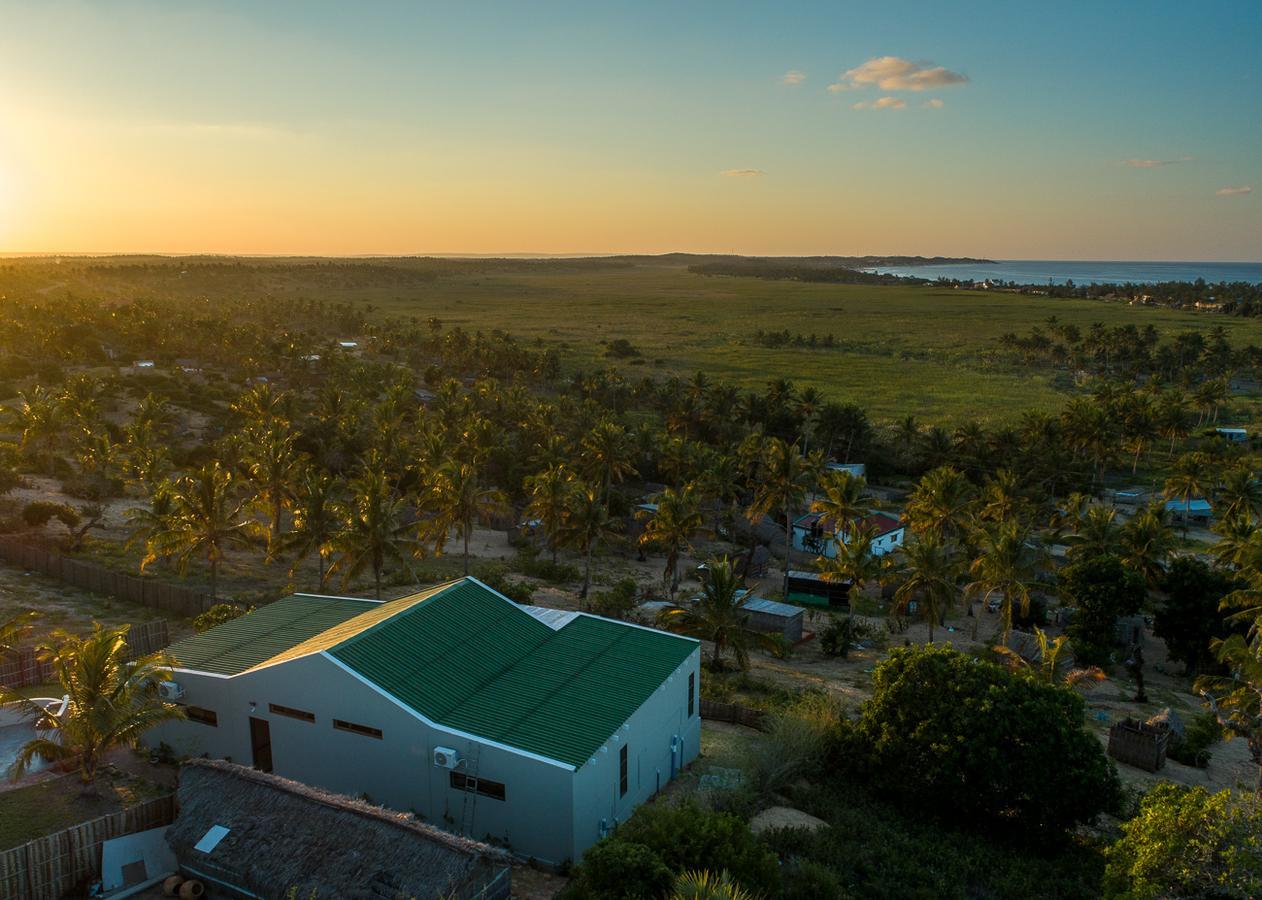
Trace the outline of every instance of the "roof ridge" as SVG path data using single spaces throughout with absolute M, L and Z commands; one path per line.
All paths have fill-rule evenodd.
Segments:
M 357 631 L 336 644 L 323 649 L 332 651 L 348 645 L 375 631 L 399 616 L 411 611 L 420 603 L 437 598 L 450 588 L 460 583 L 463 579 L 453 579 L 384 603 L 380 606 L 366 611 L 360 615 L 370 615 L 379 611 L 390 604 L 411 601 L 407 605 L 389 613 L 368 627 Z M 357 616 L 348 621 L 352 623 Z

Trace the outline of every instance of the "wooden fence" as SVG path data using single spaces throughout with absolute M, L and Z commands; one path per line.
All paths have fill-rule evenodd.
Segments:
M 64 896 L 87 896 L 86 884 L 101 875 L 101 846 L 104 842 L 121 836 L 171 824 L 177 811 L 174 794 L 155 799 L 120 812 L 87 822 L 0 853 L 0 897 L 18 900 L 55 900 Z
M 18 688 L 47 683 L 53 679 L 53 668 L 52 663 L 39 659 L 36 648 L 19 648 L 0 656 L 0 683 L 11 688 Z M 170 642 L 167 622 L 163 619 L 132 625 L 127 633 L 128 658 L 133 659 L 153 653 L 168 646 Z
M 115 571 L 99 564 L 70 558 L 51 550 L 26 544 L 15 538 L 2 538 L 0 542 L 0 560 L 28 569 L 87 591 L 107 595 L 149 607 L 164 610 L 182 618 L 190 618 L 205 612 L 215 601 L 207 594 L 188 588 Z
M 700 704 L 700 714 L 703 719 L 728 722 L 762 730 L 767 726 L 767 716 L 765 712 L 738 704 L 724 703 L 701 699 Z

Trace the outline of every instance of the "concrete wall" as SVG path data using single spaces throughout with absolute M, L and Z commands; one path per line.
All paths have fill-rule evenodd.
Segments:
M 178 672 L 176 679 L 185 689 L 184 704 L 215 710 L 219 720 L 216 728 L 193 721 L 164 723 L 147 736 L 151 746 L 163 740 L 181 754 L 227 758 L 244 765 L 252 765 L 249 720 L 252 716 L 269 722 L 275 774 L 355 797 L 366 794 L 372 802 L 416 814 L 433 825 L 507 845 L 516 853 L 559 864 L 572 856 L 573 770 L 433 728 L 323 655 L 314 655 L 228 679 Z M 504 783 L 506 799 L 501 801 L 450 787 L 450 772 L 433 766 L 432 755 L 436 745 L 458 749 L 471 773 L 490 780 Z M 381 740 L 332 728 L 333 718 L 381 729 Z M 268 712 L 269 702 L 315 713 L 316 721 L 311 723 Z
M 577 861 L 588 848 L 603 836 L 602 823 L 608 832 L 629 817 L 636 807 L 648 800 L 672 779 L 672 755 L 676 772 L 697 758 L 700 746 L 700 646 L 655 693 L 633 714 L 619 731 L 575 775 L 573 809 L 573 840 L 572 859 Z M 625 745 L 628 750 L 628 789 L 625 796 L 620 796 L 620 750 Z M 687 716 L 688 674 L 694 675 L 693 716 Z M 676 742 L 677 749 L 672 753 L 672 741 Z

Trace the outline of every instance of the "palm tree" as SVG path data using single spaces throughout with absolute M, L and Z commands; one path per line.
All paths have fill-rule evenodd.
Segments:
M 1116 520 L 1117 512 L 1113 506 L 1090 506 L 1077 522 L 1075 533 L 1066 540 L 1070 546 L 1069 555 L 1076 559 L 1115 554 L 1121 549 L 1121 532 Z
M 618 482 L 637 471 L 632 461 L 634 453 L 633 443 L 624 427 L 608 419 L 599 422 L 581 441 L 581 449 L 584 463 L 599 481 L 602 489 L 602 498 L 607 505 L 611 485 Z
M 190 476 L 185 476 L 174 483 L 171 490 L 169 515 L 152 523 L 154 530 L 146 540 L 146 553 L 139 566 L 142 572 L 152 562 L 161 558 L 174 558 L 178 571 L 184 573 L 192 556 L 202 556 L 210 566 L 210 597 L 216 600 L 218 568 L 230 548 L 248 546 L 250 537 L 257 529 L 256 523 L 245 515 L 231 473 L 215 461 Z
M 945 542 L 958 541 L 963 535 L 970 516 L 973 500 L 973 487 L 959 470 L 949 466 L 944 466 L 932 470 L 924 475 L 909 496 L 905 515 L 915 533 L 920 536 L 931 534 Z
M 53 734 L 38 736 L 22 746 L 8 772 L 14 780 L 27 770 L 37 757 L 55 761 L 77 760 L 85 793 L 95 793 L 95 782 L 102 757 L 115 746 L 135 746 L 145 733 L 160 722 L 183 717 L 183 708 L 162 701 L 156 693 L 156 683 L 170 679 L 171 660 L 161 653 L 129 662 L 126 636 L 129 626 L 106 628 L 97 623 L 92 633 L 82 639 L 59 630 L 51 636 L 58 644 L 52 648 L 44 648 L 43 657 L 52 663 L 57 682 L 68 701 L 63 711 L 57 713 L 0 686 L 0 700 L 35 720 L 37 730 Z
M 669 900 L 758 900 L 759 895 L 742 886 L 725 870 L 716 873 L 706 870 L 689 870 L 678 875 Z
M 761 478 L 748 514 L 751 521 L 756 522 L 766 515 L 777 512 L 783 516 L 785 532 L 784 591 L 788 595 L 788 572 L 791 567 L 792 531 L 792 519 L 802 504 L 808 491 L 815 485 L 823 465 L 822 457 L 817 453 L 804 457 L 795 443 L 791 445 L 777 438 L 771 438 L 764 445 Z
M 1026 521 L 1030 513 L 1030 502 L 1023 494 L 1020 479 L 1015 472 L 1009 469 L 998 469 L 993 476 L 988 477 L 983 487 L 980 502 L 979 518 L 993 522 L 1011 520 Z
M 1018 605 L 1023 615 L 1028 612 L 1034 565 L 1027 542 L 1028 531 L 1016 522 L 1007 522 L 995 526 L 982 532 L 979 553 L 968 569 L 974 580 L 966 586 L 966 594 L 971 597 L 980 595 L 984 604 L 995 592 L 1001 595 L 1001 621 L 1002 643 L 1006 645 L 1012 624 L 1014 603 Z M 974 620 L 973 637 L 977 636 L 978 620 Z
M 822 496 L 811 502 L 810 511 L 822 514 L 821 518 L 832 523 L 840 534 L 851 529 L 855 522 L 870 514 L 871 505 L 866 498 L 866 481 L 863 477 L 854 475 L 850 471 L 830 469 L 825 472 L 820 481 Z
M 1051 641 L 1043 630 L 1035 626 L 1033 630 L 1038 652 L 1033 662 L 1004 644 L 992 648 L 1014 674 L 1021 674 L 1046 684 L 1061 684 L 1072 687 L 1082 683 L 1089 687 L 1093 683 L 1105 680 L 1106 676 L 1103 670 L 1097 666 L 1082 668 L 1069 668 L 1072 657 L 1064 655 L 1069 648 L 1069 636 L 1062 635 Z
M 668 488 L 656 498 L 657 508 L 647 520 L 639 540 L 642 547 L 658 546 L 666 553 L 666 562 L 662 579 L 667 586 L 672 598 L 679 585 L 678 566 L 679 556 L 691 549 L 691 538 L 703 525 L 704 520 L 693 488 L 689 485 L 681 490 Z
M 923 607 L 925 619 L 928 625 L 928 641 L 933 642 L 935 624 L 943 624 L 958 594 L 957 581 L 961 573 L 961 565 L 954 550 L 932 532 L 904 544 L 900 549 L 900 572 L 904 580 L 895 593 L 894 599 L 898 608 L 905 609 L 914 597 Z
M 1172 391 L 1163 395 L 1157 407 L 1157 421 L 1159 433 L 1170 441 L 1169 456 L 1173 455 L 1176 441 L 1187 436 L 1190 430 L 1185 396 L 1180 392 Z
M 1211 480 L 1209 456 L 1199 452 L 1186 453 L 1178 459 L 1164 485 L 1163 492 L 1166 497 L 1179 500 L 1182 506 L 1182 521 L 1185 537 L 1190 510 L 1190 503 L 1192 499 L 1206 496 Z
M 1254 568 L 1252 560 L 1262 560 L 1262 532 L 1255 523 L 1242 518 L 1228 517 L 1220 520 L 1214 524 L 1213 531 L 1221 537 L 1211 548 L 1218 566 L 1236 569 Z
M 835 556 L 831 558 L 821 557 L 818 561 L 819 569 L 825 580 L 832 582 L 848 582 L 851 608 L 855 607 L 855 598 L 861 593 L 864 586 L 879 577 L 882 567 L 882 559 L 872 551 L 877 534 L 873 526 L 852 524 L 847 532 L 839 537 Z
M 553 563 L 557 562 L 558 547 L 560 543 L 570 502 L 570 496 L 575 488 L 573 476 L 564 465 L 556 465 L 525 480 L 525 487 L 530 497 L 530 502 L 526 508 L 526 514 L 540 521 L 546 534 Z
M 7 619 L 0 622 L 0 655 L 12 652 L 15 648 L 18 641 L 27 634 L 33 621 L 39 615 L 33 610 L 23 610 L 12 615 Z
M 607 509 L 600 495 L 600 487 L 579 482 L 570 493 L 564 523 L 565 535 L 584 556 L 584 577 L 579 599 L 586 600 L 590 589 L 592 558 L 594 547 L 609 530 L 610 520 Z
M 1210 707 L 1228 736 L 1244 737 L 1257 773 L 1254 793 L 1262 799 L 1262 659 L 1241 635 L 1233 635 L 1226 639 L 1215 641 L 1212 645 L 1220 661 L 1226 665 L 1231 673 L 1228 677 L 1203 676 L 1196 681 L 1195 688 Z
M 37 383 L 31 390 L 19 393 L 17 405 L 9 409 L 14 426 L 20 434 L 19 446 L 22 453 L 34 462 L 47 464 L 50 475 L 55 461 L 53 450 L 62 428 L 62 406 L 52 392 Z
M 282 550 L 296 554 L 296 563 L 315 553 L 319 575 L 319 589 L 324 590 L 328 579 L 328 564 L 333 542 L 343 524 L 338 499 L 341 485 L 327 472 L 312 466 L 304 469 L 298 481 L 293 508 L 292 528 L 282 541 Z
M 367 466 L 348 482 L 349 499 L 335 506 L 342 525 L 330 543 L 331 549 L 339 554 L 326 575 L 341 574 L 344 585 L 370 568 L 373 574 L 376 599 L 381 600 L 381 578 L 387 562 L 405 563 L 407 555 L 414 549 L 416 542 L 408 535 L 412 527 L 403 523 L 406 504 L 385 472 L 377 466 Z
M 466 576 L 469 572 L 469 544 L 475 525 L 480 518 L 499 514 L 506 508 L 507 500 L 502 492 L 493 488 L 485 488 L 480 485 L 477 467 L 473 463 L 449 460 L 438 468 L 433 474 L 423 507 L 434 514 L 430 522 L 430 536 L 437 552 L 440 556 L 453 529 L 463 545 L 463 571 Z
M 1262 487 L 1253 471 L 1241 466 L 1232 468 L 1225 473 L 1217 495 L 1217 503 L 1220 517 L 1224 519 L 1242 518 L 1248 521 L 1255 521 L 1262 510 Z
M 294 482 L 303 463 L 302 456 L 295 450 L 295 434 L 282 430 L 284 426 L 271 425 L 251 428 L 242 433 L 239 441 L 241 464 L 245 477 L 252 487 L 255 500 L 267 517 L 268 525 L 267 535 L 269 556 L 277 550 L 283 523 L 284 510 L 292 504 Z
M 710 641 L 713 645 L 710 667 L 717 670 L 722 668 L 724 655 L 730 652 L 738 667 L 743 671 L 749 668 L 748 650 L 752 646 L 758 646 L 773 652 L 780 646 L 773 635 L 749 628 L 749 613 L 743 607 L 745 596 L 743 580 L 735 572 L 727 557 L 709 561 L 702 585 L 702 594 L 691 604 L 666 606 L 658 613 L 658 623 L 667 630 Z
M 1175 540 L 1169 521 L 1169 514 L 1162 503 L 1149 505 L 1122 526 L 1120 537 L 1120 558 L 1125 565 L 1143 576 L 1150 588 L 1160 584 L 1167 563 L 1175 549 Z

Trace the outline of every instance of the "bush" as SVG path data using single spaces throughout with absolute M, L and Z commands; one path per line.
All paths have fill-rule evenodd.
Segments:
M 535 589 L 533 585 L 519 581 L 511 581 L 501 572 L 495 572 L 490 574 L 485 574 L 480 578 L 487 586 L 500 593 L 517 603 L 524 604 L 530 604 Z
M 254 607 L 227 603 L 219 603 L 213 605 L 207 610 L 193 619 L 192 623 L 194 630 L 198 633 L 206 631 L 253 611 Z
M 1247 898 L 1262 895 L 1262 803 L 1256 798 L 1226 790 L 1211 794 L 1201 787 L 1189 788 L 1161 782 L 1148 791 L 1135 818 L 1123 825 L 1123 836 L 1107 853 L 1108 861 L 1104 881 L 1104 896 L 1132 898 L 1199 897 Z
M 838 617 L 830 615 L 830 622 L 821 635 L 821 650 L 826 656 L 845 658 L 860 641 L 874 638 L 873 628 L 863 621 L 852 616 Z
M 27 526 L 34 528 L 44 527 L 51 519 L 56 518 L 69 529 L 75 528 L 80 523 L 80 516 L 76 510 L 65 504 L 48 501 L 34 501 L 25 505 L 22 511 L 22 517 Z
M 659 803 L 642 806 L 627 822 L 588 851 L 569 888 L 563 893 L 564 898 L 659 897 L 673 884 L 674 876 L 689 870 L 727 871 L 736 882 L 751 890 L 774 894 L 779 885 L 779 865 L 776 857 L 749 829 L 743 820 L 731 814 L 706 810 L 690 801 L 672 807 Z M 659 862 L 668 874 L 663 887 Z
M 843 738 L 842 764 L 852 764 L 881 791 L 911 807 L 1022 838 L 1053 838 L 1118 806 L 1120 795 L 1118 776 L 1097 740 L 1083 729 L 1084 700 L 1070 689 L 1015 676 L 998 666 L 966 655 L 946 646 L 896 647 L 873 671 L 873 697 L 864 704 L 858 721 Z
M 582 575 L 579 569 L 572 565 L 561 563 L 554 563 L 550 560 L 539 556 L 533 549 L 524 549 L 518 554 L 516 566 L 522 574 L 548 582 L 555 583 L 575 582 L 581 580 Z
M 598 615 L 619 619 L 625 619 L 637 606 L 637 596 L 638 590 L 636 582 L 631 578 L 625 578 L 616 583 L 611 590 L 593 594 L 589 601 L 589 610 Z
M 1222 739 L 1223 730 L 1216 715 L 1210 711 L 1206 711 L 1194 717 L 1186 727 L 1183 738 L 1176 743 L 1172 740 L 1167 755 L 1172 759 L 1183 764 L 1200 768 L 1206 768 L 1211 758 L 1211 748 Z
M 605 355 L 612 358 L 621 359 L 633 358 L 642 356 L 641 351 L 624 338 L 618 338 L 609 342 Z

